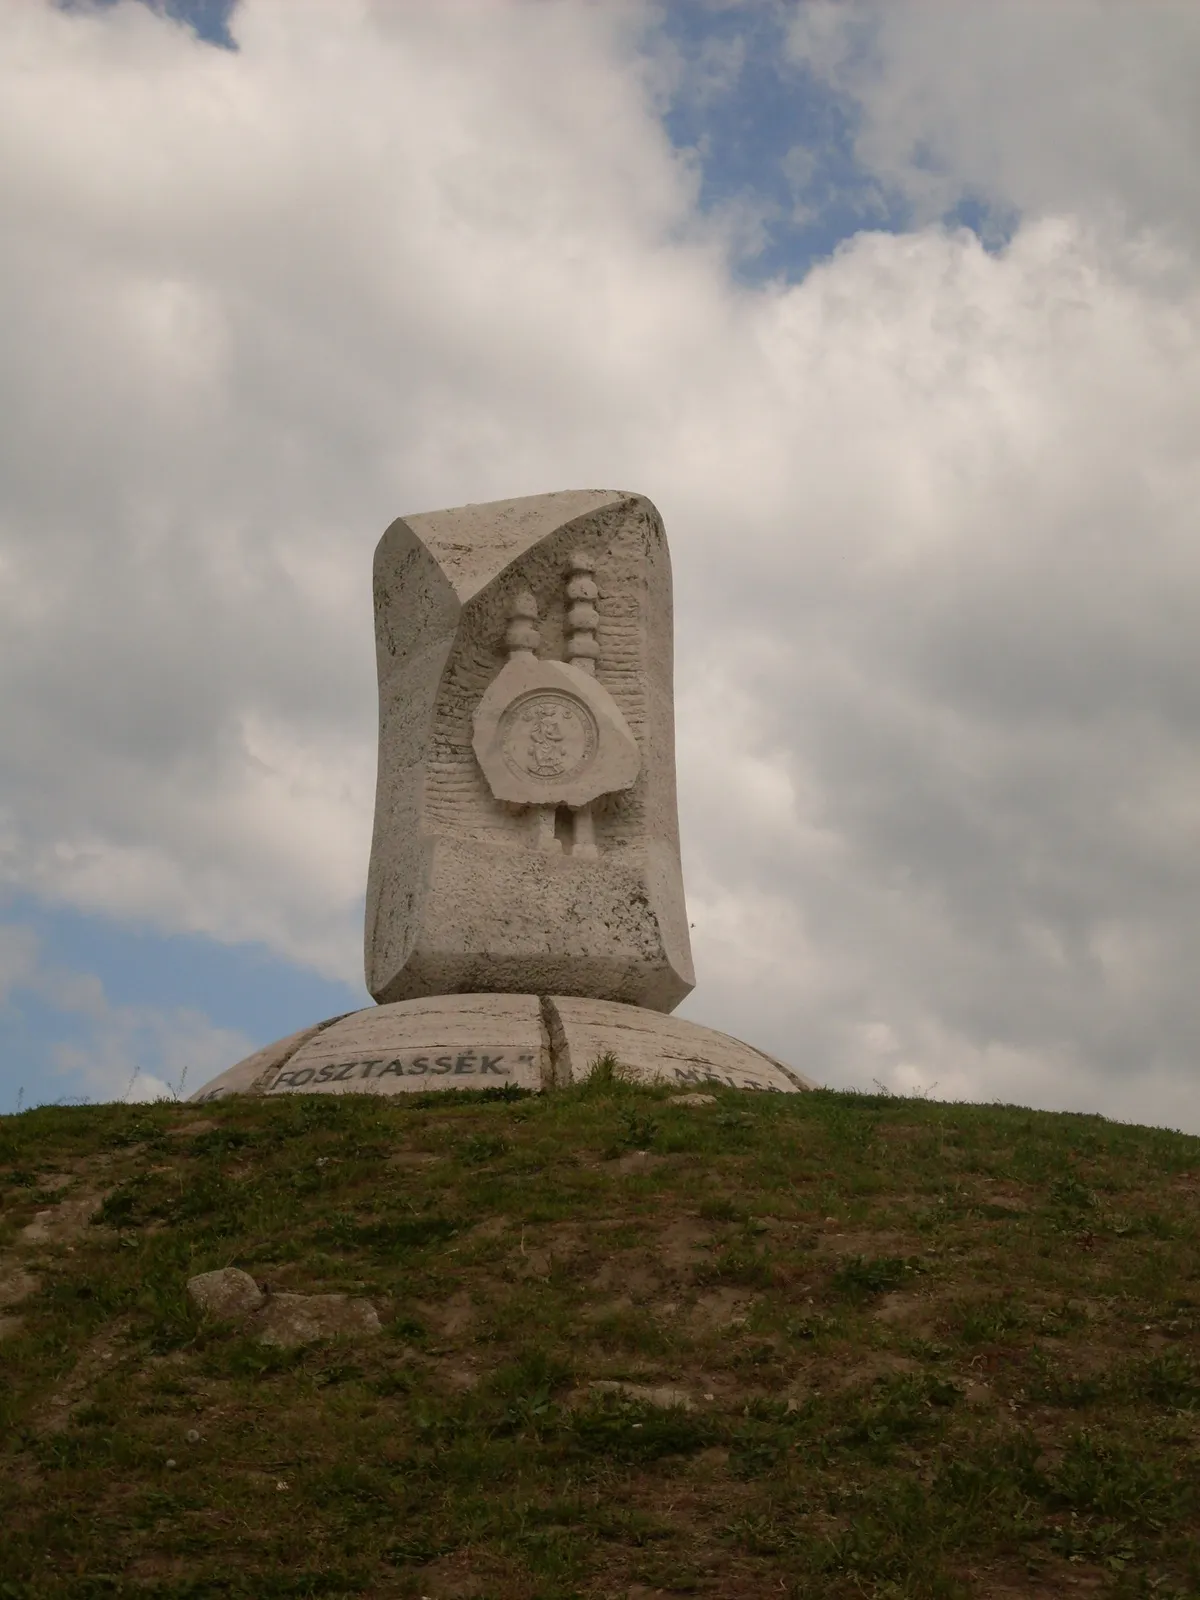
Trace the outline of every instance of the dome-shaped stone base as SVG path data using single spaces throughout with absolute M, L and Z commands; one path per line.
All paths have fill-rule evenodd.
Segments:
M 712 1081 L 743 1089 L 794 1092 L 815 1087 L 809 1080 L 767 1055 L 727 1035 L 675 1017 L 616 1002 L 566 997 L 489 994 L 446 995 L 373 1007 L 328 1020 L 265 1047 L 209 1082 L 189 1098 L 198 1103 L 237 1094 L 266 1095 L 357 1092 L 393 1094 L 434 1089 L 476 1089 L 507 1084 L 536 1091 L 562 1086 L 587 1078 L 597 1060 L 610 1052 L 636 1080 L 691 1086 Z

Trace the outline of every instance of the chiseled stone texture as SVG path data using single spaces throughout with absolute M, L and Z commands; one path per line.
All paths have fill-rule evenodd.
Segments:
M 370 1008 L 346 1016 L 310 1038 L 262 1092 L 270 1094 L 370 1092 L 390 1094 L 434 1089 L 477 1089 L 504 1085 L 539 1090 L 551 1084 L 549 1039 L 537 996 L 484 994 L 434 997 Z
M 610 1052 L 637 1080 L 694 1085 L 714 1081 L 744 1089 L 790 1092 L 814 1088 L 813 1083 L 775 1059 L 723 1033 L 674 1017 L 669 1018 L 611 1002 L 556 996 L 546 1002 L 557 1084 L 584 1080 L 599 1057 Z
M 631 1005 L 558 996 L 473 994 L 435 997 L 367 1008 L 314 1029 L 273 1076 L 247 1077 L 246 1093 L 273 1096 L 300 1093 L 353 1093 L 394 1094 L 435 1089 L 476 1089 L 506 1085 L 537 1091 L 585 1079 L 596 1060 L 610 1051 L 635 1079 L 694 1087 L 711 1081 L 740 1088 L 792 1092 L 813 1087 L 810 1081 L 778 1061 L 718 1031 Z M 193 1098 L 201 1101 L 211 1097 L 206 1087 Z
M 670 561 L 661 520 L 648 499 L 619 491 L 573 491 L 405 517 L 391 524 L 377 548 L 374 575 L 380 726 L 376 814 L 368 886 L 365 947 L 367 988 L 382 1004 L 451 993 L 558 993 L 613 999 L 669 1013 L 694 985 L 679 857 L 674 748 Z M 595 841 L 579 847 L 578 813 L 562 807 L 539 837 L 537 808 L 497 799 L 474 749 L 474 716 L 486 691 L 505 667 L 524 627 L 535 629 L 538 659 L 595 663 L 594 682 L 607 692 L 637 745 L 639 763 L 632 783 L 591 803 L 586 820 Z M 572 578 L 599 589 L 586 639 L 571 621 L 567 587 Z M 536 621 L 521 623 L 526 595 L 536 603 Z

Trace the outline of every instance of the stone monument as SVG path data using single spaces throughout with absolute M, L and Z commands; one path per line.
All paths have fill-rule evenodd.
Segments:
M 613 491 L 571 491 L 408 516 L 391 524 L 376 549 L 374 577 L 380 728 L 375 822 L 367 891 L 364 968 L 375 1007 L 319 1023 L 255 1053 L 193 1095 L 197 1102 L 233 1093 L 392 1092 L 509 1084 L 543 1090 L 578 1080 L 609 1052 L 637 1077 L 693 1085 L 712 1078 L 738 1087 L 790 1092 L 812 1085 L 780 1062 L 723 1034 L 668 1016 L 694 984 L 679 854 L 674 752 L 671 574 L 662 519 L 644 496 Z

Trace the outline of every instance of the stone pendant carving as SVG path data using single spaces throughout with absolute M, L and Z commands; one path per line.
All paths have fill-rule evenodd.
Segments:
M 534 812 L 534 847 L 557 853 L 564 847 L 556 832 L 555 809 L 564 804 L 573 812 L 569 849 L 573 855 L 597 856 L 590 803 L 601 796 L 631 788 L 642 765 L 637 743 L 612 695 L 595 677 L 597 654 L 594 630 L 599 617 L 593 605 L 586 606 L 590 622 L 588 654 L 579 653 L 580 632 L 573 630 L 566 644 L 569 652 L 574 645 L 578 659 L 570 663 L 538 658 L 537 601 L 531 593 L 517 595 L 507 636 L 510 659 L 484 693 L 474 714 L 474 751 L 496 799 L 529 806 Z M 573 558 L 573 575 L 590 571 L 590 559 L 578 552 Z M 568 612 L 568 622 L 583 609 L 577 605 Z
M 381 723 L 376 817 L 368 889 L 366 964 L 368 989 L 382 1003 L 450 993 L 488 992 L 579 995 L 671 1011 L 693 985 L 678 849 L 674 762 L 670 567 L 661 519 L 643 496 L 581 490 L 400 518 L 384 534 L 374 562 Z

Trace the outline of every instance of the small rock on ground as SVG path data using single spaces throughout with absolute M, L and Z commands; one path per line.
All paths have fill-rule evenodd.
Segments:
M 284 1347 L 293 1347 L 337 1336 L 359 1336 L 380 1333 L 381 1327 L 376 1310 L 370 1301 L 341 1294 L 308 1295 L 291 1293 L 265 1294 L 249 1274 L 232 1267 L 197 1275 L 188 1281 L 187 1292 L 193 1303 L 205 1313 L 226 1320 L 246 1320 L 246 1328 L 262 1343 Z
M 678 1408 L 689 1411 L 695 1409 L 694 1403 L 686 1391 L 670 1386 L 649 1386 L 612 1380 L 596 1380 L 587 1385 L 593 1393 L 609 1393 L 664 1409 Z
M 678 1105 L 693 1106 L 713 1105 L 717 1103 L 717 1096 L 705 1093 L 695 1092 L 669 1096 L 669 1103 Z
M 187 1284 L 187 1295 L 201 1311 L 221 1319 L 232 1319 L 244 1316 L 265 1305 L 266 1297 L 250 1274 L 235 1268 L 223 1268 L 191 1277 Z
M 663 1162 L 666 1158 L 649 1151 L 637 1150 L 628 1153 L 617 1160 L 615 1164 L 617 1170 L 623 1174 L 638 1173 L 647 1171 Z
M 336 1336 L 358 1336 L 379 1334 L 381 1327 L 377 1313 L 370 1301 L 340 1294 L 310 1295 L 280 1293 L 272 1295 L 253 1323 L 254 1336 L 262 1343 L 285 1347 L 292 1347 Z
M 0 1307 L 9 1307 L 17 1304 L 31 1295 L 39 1286 L 39 1280 L 19 1264 L 0 1260 Z

